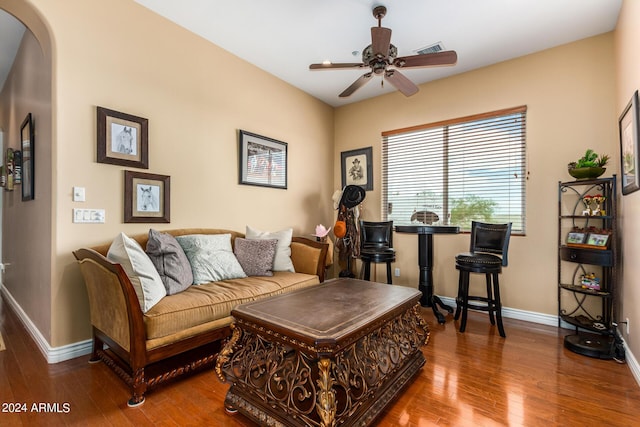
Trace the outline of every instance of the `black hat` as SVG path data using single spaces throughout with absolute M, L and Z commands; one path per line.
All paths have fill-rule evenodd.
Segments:
M 362 187 L 355 185 L 348 185 L 344 188 L 340 202 L 340 205 L 344 205 L 348 209 L 354 208 L 358 205 L 365 199 L 366 195 L 366 191 Z

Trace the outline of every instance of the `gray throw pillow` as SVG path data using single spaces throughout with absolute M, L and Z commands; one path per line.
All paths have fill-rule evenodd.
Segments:
M 235 278 L 242 278 L 246 276 L 233 252 L 231 244 L 231 234 L 219 234 L 207 235 L 195 234 L 193 235 L 183 235 L 176 238 L 178 242 L 183 249 L 191 265 L 193 276 L 193 284 L 200 284 Z
M 184 251 L 174 236 L 167 233 L 163 233 L 156 230 L 150 229 L 148 240 L 146 247 L 146 252 L 157 270 L 166 289 L 168 295 L 176 294 L 188 288 L 193 282 L 193 276 L 191 266 L 187 257 Z
M 273 276 L 273 268 L 278 239 L 245 239 L 239 237 L 235 239 L 234 252 L 240 264 L 247 276 Z

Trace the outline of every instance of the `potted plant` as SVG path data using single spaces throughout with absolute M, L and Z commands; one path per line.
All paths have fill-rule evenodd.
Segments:
M 570 162 L 568 165 L 568 171 L 571 176 L 577 179 L 593 179 L 602 175 L 606 169 L 605 167 L 610 159 L 610 156 L 605 154 L 599 155 L 591 149 L 587 149 L 583 157 L 575 162 Z

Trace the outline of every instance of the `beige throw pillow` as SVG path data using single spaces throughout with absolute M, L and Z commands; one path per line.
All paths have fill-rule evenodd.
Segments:
M 162 281 L 155 267 L 147 255 L 138 242 L 130 238 L 121 232 L 114 240 L 111 245 L 107 254 L 107 259 L 122 266 L 130 280 L 134 288 L 140 304 L 141 309 L 145 313 L 149 310 L 166 295 L 166 290 Z
M 273 271 L 286 271 L 295 272 L 295 270 L 291 258 L 291 249 L 290 247 L 294 230 L 290 228 L 275 232 L 260 231 L 252 228 L 250 226 L 246 226 L 246 230 L 245 237 L 248 239 L 256 239 L 269 240 L 274 239 L 278 240 L 274 262 Z

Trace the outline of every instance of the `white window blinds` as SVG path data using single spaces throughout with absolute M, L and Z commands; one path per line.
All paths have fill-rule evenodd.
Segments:
M 497 223 L 513 222 L 512 233 L 525 234 L 526 130 L 526 106 L 382 133 L 382 216 L 383 220 L 393 220 L 395 225 L 427 223 L 460 226 L 462 231 L 469 231 L 472 220 Z

